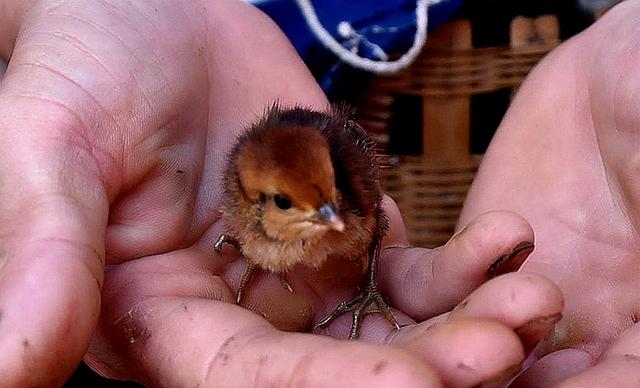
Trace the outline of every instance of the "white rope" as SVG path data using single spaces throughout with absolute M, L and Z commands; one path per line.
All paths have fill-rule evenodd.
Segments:
M 309 27 L 320 42 L 343 61 L 354 67 L 368 71 L 378 73 L 391 73 L 396 72 L 405 68 L 412 63 L 419 54 L 423 47 L 427 37 L 428 15 L 428 6 L 438 3 L 443 0 L 417 0 L 416 9 L 416 31 L 412 45 L 406 53 L 396 60 L 392 61 L 387 61 L 386 53 L 380 48 L 374 49 L 374 53 L 384 59 L 379 61 L 361 57 L 355 52 L 349 50 L 342 46 L 322 25 L 310 0 L 296 0 L 297 3 Z M 342 22 L 338 24 L 338 33 L 345 38 L 359 36 L 348 22 Z

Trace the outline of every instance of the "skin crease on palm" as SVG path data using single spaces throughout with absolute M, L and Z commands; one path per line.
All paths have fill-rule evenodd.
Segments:
M 219 186 L 224 157 L 238 131 L 277 99 L 284 105 L 300 104 L 323 109 L 326 99 L 278 29 L 260 13 L 240 1 L 36 1 L 0 0 L 0 56 L 11 61 L 0 87 L 0 350 L 0 373 L 6 386 L 61 384 L 84 354 L 89 365 L 109 377 L 136 379 L 153 386 L 249 386 L 254 384 L 304 386 L 471 386 L 484 382 L 499 383 L 523 361 L 531 347 L 554 328 L 550 320 L 562 311 L 564 316 L 553 336 L 535 351 L 538 357 L 548 353 L 512 385 L 517 386 L 639 386 L 640 332 L 637 327 L 638 226 L 637 151 L 640 26 L 640 0 L 626 0 L 584 33 L 557 49 L 537 68 L 521 88 L 485 158 L 460 223 L 467 226 L 446 245 L 434 250 L 408 248 L 397 209 L 389 200 L 385 205 L 393 223 L 380 263 L 380 284 L 401 323 L 422 322 L 393 333 L 381 316 L 366 318 L 361 342 L 344 341 L 351 319 L 342 316 L 324 336 L 285 332 L 275 329 L 303 330 L 353 292 L 358 272 L 347 263 L 334 261 L 318 274 L 300 267 L 288 278 L 296 292 L 291 296 L 273 275 L 259 275 L 246 299 L 249 310 L 231 303 L 245 263 L 232 248 L 216 257 L 212 245 L 225 228 L 219 221 Z M 493 261 L 535 236 L 526 221 L 512 212 L 525 216 L 535 230 L 537 247 L 521 273 L 504 275 L 486 282 L 486 271 Z

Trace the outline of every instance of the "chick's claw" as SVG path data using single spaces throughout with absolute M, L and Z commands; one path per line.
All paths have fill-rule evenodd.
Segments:
M 399 330 L 400 328 L 395 317 L 386 303 L 375 285 L 369 285 L 359 296 L 352 300 L 340 303 L 332 313 L 326 316 L 314 327 L 314 332 L 325 327 L 335 319 L 345 313 L 352 311 L 353 315 L 352 327 L 349 336 L 349 340 L 354 340 L 359 338 L 363 318 L 368 314 L 375 313 L 381 313 L 395 330 Z
M 285 272 L 281 272 L 279 275 L 280 282 L 283 288 L 289 292 L 293 294 L 293 289 L 288 281 L 287 281 Z
M 239 286 L 236 293 L 236 304 L 240 305 L 246 288 L 250 281 L 255 270 L 257 266 L 256 264 L 249 260 L 247 260 L 247 264 L 244 272 Z
M 240 245 L 238 240 L 225 234 L 222 234 L 217 240 L 215 244 L 214 245 L 214 249 L 218 254 L 222 254 L 223 245 L 226 244 L 232 245 L 235 249 L 240 250 Z

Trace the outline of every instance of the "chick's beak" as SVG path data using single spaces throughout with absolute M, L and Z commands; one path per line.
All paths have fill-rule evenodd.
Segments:
M 328 225 L 332 229 L 339 232 L 343 231 L 345 226 L 343 221 L 337 213 L 336 207 L 331 203 L 326 202 L 318 210 L 318 219 Z

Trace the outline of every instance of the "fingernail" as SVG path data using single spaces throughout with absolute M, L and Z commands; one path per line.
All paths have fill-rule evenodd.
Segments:
M 527 241 L 525 241 L 520 243 L 508 253 L 500 257 L 490 265 L 487 271 L 487 277 L 492 278 L 510 272 L 517 271 L 526 259 L 534 249 L 534 243 Z
M 526 352 L 530 352 L 537 344 L 541 340 L 545 338 L 551 334 L 556 324 L 562 317 L 561 313 L 555 314 L 535 319 L 526 323 L 515 330 L 516 334 L 518 334 L 522 341 Z

